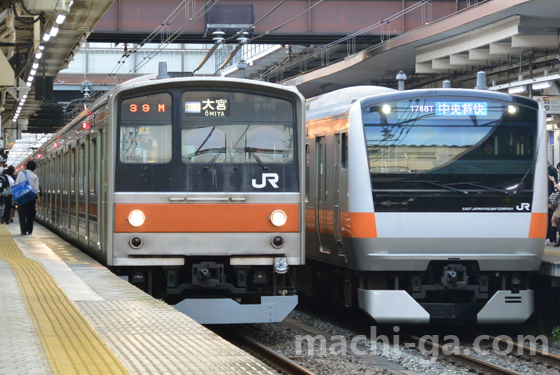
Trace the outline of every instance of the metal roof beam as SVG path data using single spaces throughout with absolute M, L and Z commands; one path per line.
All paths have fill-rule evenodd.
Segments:
M 521 20 L 521 16 L 513 16 L 503 20 L 499 21 L 487 26 L 475 30 L 471 32 L 466 33 L 434 43 L 420 47 L 416 49 L 416 62 L 419 63 L 448 56 L 487 45 L 492 42 L 496 42 L 513 36 L 519 33 L 519 28 Z
M 484 65 L 486 64 L 486 60 L 471 60 L 468 53 L 464 53 L 462 54 L 458 54 L 450 55 L 450 57 L 449 61 L 450 65 L 459 65 L 463 66 L 468 65 Z
M 490 43 L 489 47 L 490 51 L 490 55 L 500 55 L 517 54 L 522 52 L 526 49 L 524 48 L 512 48 L 511 43 L 512 42 L 501 42 L 497 43 Z
M 559 44 L 559 37 L 556 35 L 517 35 L 512 37 L 512 42 L 511 44 L 513 48 L 521 48 L 528 49 L 526 48 L 545 47 L 550 47 L 557 48 Z
M 505 59 L 507 58 L 507 54 L 491 54 L 490 49 L 491 48 L 477 48 L 479 49 L 475 49 L 469 50 L 469 60 L 496 60 Z

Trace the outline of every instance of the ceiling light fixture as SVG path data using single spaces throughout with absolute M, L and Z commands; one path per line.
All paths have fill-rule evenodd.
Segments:
M 539 82 L 532 84 L 532 88 L 535 90 L 541 90 L 550 88 L 552 86 L 552 82 L 550 81 L 546 81 L 542 82 Z
M 508 89 L 508 93 L 512 94 L 516 94 L 521 93 L 527 91 L 527 87 L 526 85 L 523 85 L 519 86 L 515 86 Z

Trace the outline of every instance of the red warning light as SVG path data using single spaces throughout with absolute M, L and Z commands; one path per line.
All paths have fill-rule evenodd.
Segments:
M 56 142 L 54 142 L 53 145 L 54 148 L 58 148 L 58 143 Z
M 16 168 L 16 172 L 19 172 L 20 169 L 18 168 Z
M 83 122 L 82 124 L 82 128 L 84 129 L 88 129 L 90 128 L 90 124 L 87 122 Z
M 42 156 L 43 155 L 39 154 L 37 156 L 38 159 L 42 158 Z

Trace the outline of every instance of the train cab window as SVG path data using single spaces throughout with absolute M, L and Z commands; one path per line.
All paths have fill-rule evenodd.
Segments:
M 342 133 L 341 138 L 341 168 L 343 169 L 347 169 L 348 167 L 348 134 L 346 133 Z
M 144 164 L 153 163 L 166 163 L 171 160 L 172 138 L 172 96 L 168 93 L 160 93 L 122 100 L 119 127 L 119 158 L 121 162 L 126 163 Z
M 294 111 L 293 104 L 286 100 L 265 96 L 239 92 L 217 91 L 188 91 L 183 93 L 182 133 L 182 160 L 186 163 L 216 163 L 243 163 L 251 164 L 288 163 L 294 161 Z

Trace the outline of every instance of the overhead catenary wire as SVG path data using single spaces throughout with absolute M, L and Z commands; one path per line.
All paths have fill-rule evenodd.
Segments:
M 341 43 L 356 37 L 364 33 L 389 23 L 394 20 L 405 15 L 410 12 L 422 6 L 431 1 L 432 0 L 422 0 L 418 2 L 372 25 L 330 43 L 321 46 L 320 51 L 315 53 L 307 59 L 314 58 L 318 56 L 333 47 Z M 270 75 L 274 73 L 279 69 L 284 68 L 283 64 L 286 59 L 284 59 L 281 64 L 277 64 L 267 71 L 264 72 L 255 79 L 261 80 Z
M 216 71 L 213 75 L 215 75 L 229 63 L 242 47 L 243 46 L 242 44 L 238 44 L 226 59 Z
M 277 4 L 269 11 L 258 20 L 244 29 L 239 31 L 233 35 L 223 40 L 228 41 L 233 39 L 254 27 L 263 20 L 271 14 L 283 4 L 287 0 L 282 0 Z M 194 73 L 202 68 L 202 67 L 215 52 L 218 46 L 219 45 L 215 45 L 206 55 L 201 62 L 195 69 L 193 72 Z M 224 65 L 218 69 L 214 74 L 214 75 L 226 65 L 221 64 Z M 229 56 L 227 62 L 231 61 L 231 57 L 230 59 Z
M 269 30 L 264 33 L 250 39 L 250 42 L 261 38 L 285 26 L 310 11 L 315 7 L 322 3 L 322 2 L 326 0 L 319 0 L 318 2 L 311 6 L 307 9 L 289 20 L 278 26 Z M 234 57 L 230 54 L 224 63 L 214 73 L 215 76 L 223 67 L 225 67 L 229 62 Z M 271 10 L 266 16 L 271 13 L 278 8 L 281 4 L 281 3 Z M 264 18 L 262 16 L 261 20 Z
M 149 56 L 145 57 L 143 61 L 138 64 L 132 69 L 129 72 L 129 73 L 136 69 L 142 68 L 145 65 L 158 53 L 175 40 L 196 20 L 200 17 L 205 14 L 213 8 L 220 0 L 208 0 L 204 5 L 204 7 L 201 7 L 196 13 L 191 23 L 187 22 L 192 20 L 187 20 L 182 26 L 171 35 L 162 43 L 160 43 L 160 46 L 153 51 Z M 211 6 L 206 9 L 206 6 L 211 3 L 213 3 Z M 204 11 L 200 14 L 197 13 L 204 9 Z
M 102 85 L 112 76 L 118 73 L 118 72 L 128 58 L 142 48 L 145 42 L 159 34 L 163 30 L 163 26 L 170 23 L 172 21 L 177 17 L 179 13 L 178 11 L 187 6 L 192 0 L 183 0 L 181 4 L 154 30 L 140 45 L 132 50 L 125 53 L 113 68 L 111 72 L 107 76 L 99 85 Z M 205 14 L 221 0 L 208 0 L 201 9 L 204 10 L 200 15 L 200 10 L 193 16 L 182 24 L 176 32 L 166 38 L 166 40 L 162 43 L 166 46 L 177 38 L 190 24 Z M 140 69 L 142 67 L 158 53 L 163 49 L 159 47 L 140 63 L 143 65 L 138 64 L 128 72 L 129 74 L 134 70 Z M 98 89 L 92 92 L 88 101 L 95 100 L 96 96 L 103 90 Z M 213 1 L 215 3 L 207 9 L 205 9 L 208 4 L 212 3 Z M 69 115 L 76 115 L 75 110 L 72 110 Z

